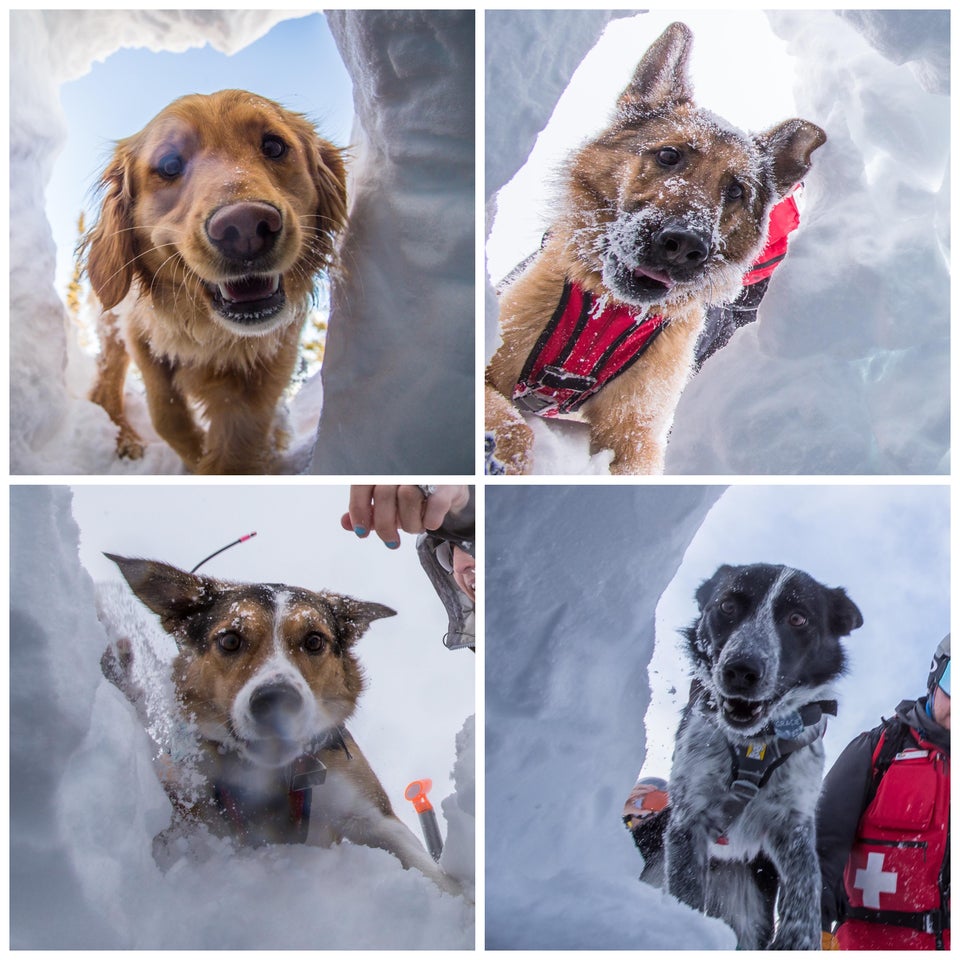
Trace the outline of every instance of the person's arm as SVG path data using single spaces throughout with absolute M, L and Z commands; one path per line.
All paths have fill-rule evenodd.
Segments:
M 846 747 L 824 779 L 817 809 L 817 848 L 822 880 L 821 900 L 822 930 L 829 932 L 839 917 L 840 907 L 844 900 L 843 873 L 853 844 L 860 819 L 867 804 L 872 785 L 872 757 L 879 738 L 879 729 L 861 734 Z

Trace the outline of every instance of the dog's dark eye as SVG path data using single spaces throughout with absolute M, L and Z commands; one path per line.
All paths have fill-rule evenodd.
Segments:
M 742 198 L 744 195 L 744 190 L 741 184 L 740 184 L 735 181 L 728 185 L 725 191 L 725 197 L 729 200 L 736 200 Z
M 321 653 L 326 647 L 326 638 L 319 634 L 309 634 L 303 642 L 303 649 L 307 652 L 313 654 Z
M 161 157 L 156 166 L 156 171 L 163 179 L 170 180 L 176 179 L 183 174 L 185 166 L 183 158 L 178 153 L 170 153 Z
M 270 159 L 279 159 L 285 155 L 288 149 L 286 143 L 278 137 L 269 135 L 263 138 L 261 146 L 261 151 L 263 155 Z
M 719 603 L 719 609 L 724 616 L 731 617 L 737 614 L 738 608 L 737 602 L 731 598 L 726 598 Z
M 241 636 L 235 633 L 229 632 L 220 636 L 217 640 L 218 649 L 226 653 L 234 653 L 238 651 L 242 644 Z
M 798 611 L 792 611 L 788 617 L 788 622 L 791 627 L 798 628 L 806 626 L 808 622 L 808 618 L 802 613 Z
M 662 166 L 669 167 L 674 166 L 680 162 L 682 156 L 679 150 L 673 147 L 664 147 L 659 150 L 656 155 L 658 163 Z

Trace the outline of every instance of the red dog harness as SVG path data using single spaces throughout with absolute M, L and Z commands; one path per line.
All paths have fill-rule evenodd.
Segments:
M 548 418 L 576 412 L 603 387 L 634 364 L 667 325 L 668 319 L 661 315 L 649 316 L 641 310 L 592 294 L 567 279 L 556 310 L 528 357 L 512 394 L 513 401 L 521 411 Z M 799 213 L 795 200 L 789 195 L 776 204 L 770 212 L 767 243 L 742 282 L 749 286 L 769 276 L 787 253 L 787 236 L 799 225 Z
M 567 280 L 564 285 L 560 301 L 549 323 L 529 355 L 513 392 L 513 400 L 520 409 L 548 418 L 575 412 L 602 387 L 629 368 L 640 357 L 666 325 L 665 317 L 659 315 L 651 316 L 625 305 L 600 298 Z

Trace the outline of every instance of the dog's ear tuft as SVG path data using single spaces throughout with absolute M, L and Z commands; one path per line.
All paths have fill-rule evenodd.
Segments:
M 356 642 L 366 631 L 374 620 L 394 616 L 397 612 L 391 608 L 379 603 L 358 600 L 351 597 L 339 595 L 327 595 L 327 599 L 330 603 L 337 619 L 341 634 L 340 638 L 346 647 Z
M 675 22 L 668 27 L 646 52 L 637 67 L 631 82 L 619 97 L 617 105 L 618 111 L 626 117 L 633 113 L 645 114 L 692 101 L 693 91 L 688 72 L 688 64 L 693 38 L 691 30 L 684 23 Z
M 167 564 L 156 561 L 123 557 L 106 553 L 107 557 L 118 565 L 119 569 L 135 595 L 153 612 L 161 616 L 165 629 L 172 629 L 174 622 L 209 604 L 210 594 L 206 580 Z
M 834 588 L 828 592 L 831 601 L 830 616 L 830 627 L 836 632 L 837 636 L 845 636 L 863 625 L 863 618 L 859 609 L 848 596 L 844 588 Z
M 811 154 L 825 143 L 827 138 L 823 130 L 817 126 L 801 119 L 790 119 L 755 137 L 754 141 L 771 162 L 777 200 L 787 195 L 811 168 Z

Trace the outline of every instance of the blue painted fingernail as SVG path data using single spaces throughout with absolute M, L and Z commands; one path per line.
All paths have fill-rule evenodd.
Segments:
M 390 541 L 385 543 L 386 547 L 393 550 L 398 549 L 400 545 L 398 541 Z
M 354 529 L 355 534 L 359 537 L 363 537 L 367 535 L 367 529 L 362 526 L 355 526 Z

